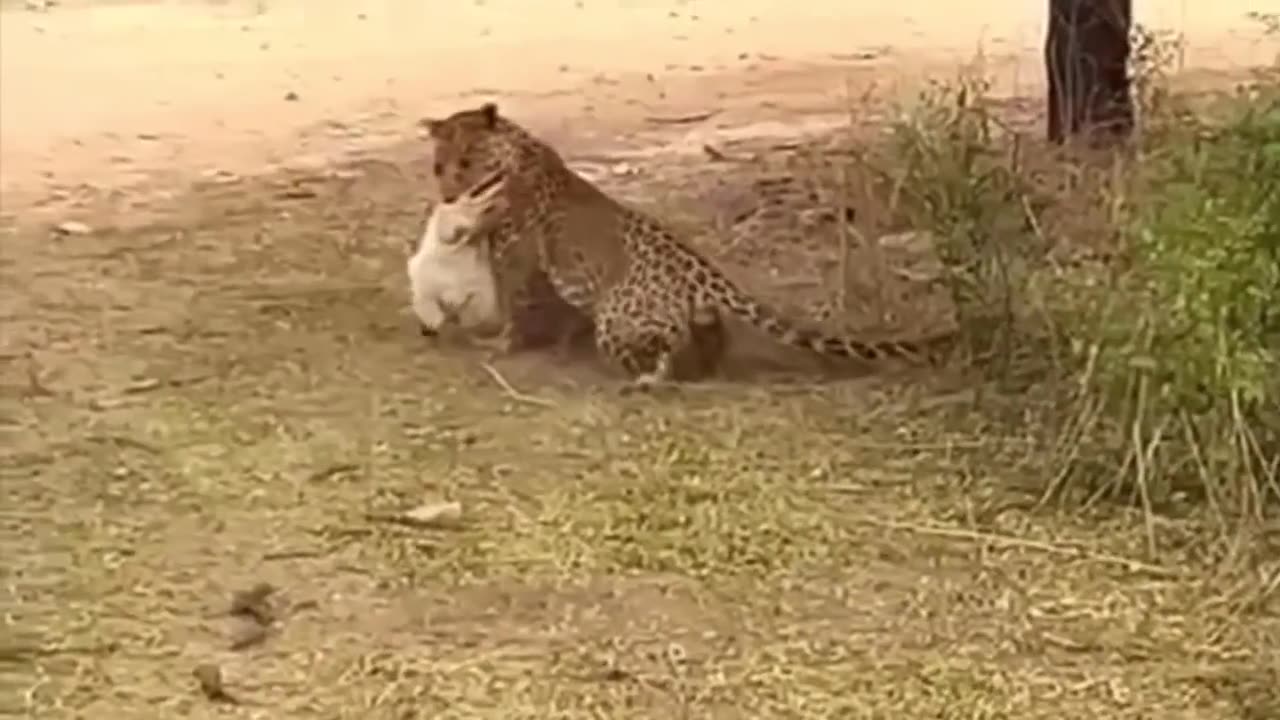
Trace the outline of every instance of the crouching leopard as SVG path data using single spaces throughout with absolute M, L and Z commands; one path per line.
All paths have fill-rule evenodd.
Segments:
M 829 334 L 793 323 L 743 290 L 708 259 L 652 217 L 623 205 L 571 170 L 555 149 L 500 113 L 493 102 L 436 119 L 422 120 L 434 146 L 434 175 L 447 202 L 493 172 L 504 173 L 505 221 L 492 237 L 491 251 L 499 294 L 509 302 L 544 274 L 558 295 L 594 321 L 595 345 L 603 356 L 633 378 L 630 387 L 642 388 L 681 377 L 683 367 L 693 364 L 700 372 L 714 367 L 724 350 L 723 314 L 732 315 L 781 342 L 831 357 L 870 360 L 892 357 L 921 360 L 946 335 L 914 341 L 870 341 Z

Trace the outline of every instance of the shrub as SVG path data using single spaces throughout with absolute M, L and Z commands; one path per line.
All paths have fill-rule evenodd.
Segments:
M 1101 418 L 1110 418 L 1123 440 L 1109 445 L 1124 448 L 1118 478 L 1129 477 L 1141 497 L 1152 503 L 1172 493 L 1197 492 L 1220 508 L 1230 502 L 1238 511 L 1257 510 L 1267 492 L 1280 499 L 1276 483 L 1278 448 L 1275 415 L 1280 403 L 1280 370 L 1277 340 L 1280 336 L 1280 93 L 1272 86 L 1232 99 L 1217 123 L 1186 117 L 1147 137 L 1140 159 L 1113 189 L 1123 194 L 1125 243 L 1108 283 L 1073 294 L 1080 301 L 1065 317 L 1090 374 L 1084 386 L 1096 395 Z
M 1032 207 L 1039 204 L 1021 166 L 1019 137 L 999 122 L 988 98 L 988 82 L 963 77 L 957 84 L 931 84 L 912 105 L 900 109 L 883 146 L 863 158 L 863 163 L 882 177 L 890 195 L 884 200 L 899 225 L 928 230 L 946 272 L 946 279 L 959 316 L 958 321 L 969 351 L 983 367 L 996 369 L 998 378 L 1007 375 L 1017 342 L 1018 299 L 1026 293 L 1027 264 L 1045 249 L 1033 233 Z
M 1043 499 L 1131 497 L 1150 510 L 1178 498 L 1204 498 L 1221 516 L 1260 515 L 1269 499 L 1280 500 L 1280 145 L 1280 88 L 1272 77 L 1206 114 L 1147 107 L 1139 146 L 1096 155 L 1027 151 L 1032 145 L 996 120 L 983 82 L 932 86 L 892 124 L 887 143 L 863 156 L 862 163 L 884 177 L 889 209 L 904 223 L 931 232 L 948 273 L 964 332 L 979 345 L 1007 371 L 1019 346 L 1057 338 L 1061 353 L 1033 352 L 1073 380 L 1048 423 L 1057 450 Z M 1043 263 L 1062 246 L 1098 249 L 1100 238 L 1108 242 L 1103 262 Z

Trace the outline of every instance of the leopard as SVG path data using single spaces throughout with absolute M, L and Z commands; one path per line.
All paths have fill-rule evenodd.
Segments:
M 430 210 L 426 226 L 407 265 L 413 307 L 423 337 L 436 337 L 444 325 L 451 324 L 473 333 L 472 342 L 485 348 L 498 341 L 484 338 L 502 323 L 497 306 L 496 278 L 488 255 L 490 230 L 498 226 L 507 204 L 502 194 L 505 182 L 503 171 L 488 175 L 451 202 L 439 201 Z M 543 275 L 533 280 L 545 284 L 533 286 L 517 308 L 518 342 L 529 349 L 553 344 L 559 357 L 567 360 L 583 330 L 574 309 L 559 298 Z M 697 346 L 678 360 L 681 377 L 702 377 L 711 370 L 699 365 L 703 358 L 717 356 L 718 350 Z M 708 333 L 704 342 L 725 343 L 725 336 Z
M 869 340 L 826 332 L 791 319 L 746 291 L 715 263 L 654 216 L 620 202 L 572 169 L 551 145 L 500 111 L 494 101 L 422 121 L 434 148 L 433 174 L 444 198 L 455 197 L 488 173 L 504 172 L 506 222 L 493 235 L 490 246 L 500 296 L 512 297 L 538 277 L 545 276 L 558 296 L 593 320 L 595 347 L 602 356 L 631 379 L 626 389 L 644 390 L 679 379 L 682 358 L 704 354 L 691 364 L 702 370 L 715 367 L 726 348 L 724 323 L 730 315 L 781 343 L 832 358 L 871 362 L 885 359 L 928 360 L 938 346 L 950 342 L 949 334 L 901 340 Z

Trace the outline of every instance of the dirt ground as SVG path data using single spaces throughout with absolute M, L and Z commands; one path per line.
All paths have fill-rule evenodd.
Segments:
M 416 234 L 430 190 L 416 119 L 493 98 L 618 196 L 669 212 L 738 273 L 754 270 L 753 286 L 795 305 L 793 286 L 831 273 L 830 224 L 813 208 L 770 214 L 766 179 L 794 175 L 796 136 L 848 122 L 849 106 L 874 89 L 857 122 L 874 127 L 890 100 L 983 55 L 1001 95 L 1036 96 L 1043 2 L 975 0 L 957 15 L 935 0 L 904 0 L 874 11 L 849 2 L 546 1 L 410 2 L 0 2 L 0 438 L 5 605 L 0 635 L 0 712 L 43 718 L 656 718 L 966 717 L 1261 718 L 1280 714 L 1278 613 L 1236 601 L 1254 577 L 1221 570 L 1234 547 L 1201 542 L 1197 519 L 1163 518 L 1152 528 L 1120 509 L 1058 514 L 1033 509 L 1043 478 L 1030 440 L 988 430 L 962 380 L 883 374 L 831 383 L 716 382 L 662 398 L 618 397 L 609 378 L 527 357 L 497 363 L 495 377 L 466 348 L 430 345 L 410 330 L 403 288 L 404 242 Z M 1243 14 L 1268 2 L 1164 3 L 1137 3 L 1141 22 L 1186 33 L 1183 81 L 1222 84 L 1276 55 Z M 269 628 L 226 615 L 234 591 L 271 582 Z M 705 144 L 769 160 L 741 177 L 705 161 Z M 191 673 L 214 663 L 238 704 L 210 702 Z M 458 502 L 462 518 L 424 525 L 403 512 Z M 1152 536 L 1164 551 L 1153 559 L 1143 549 Z M 904 320 L 882 310 L 868 325 Z

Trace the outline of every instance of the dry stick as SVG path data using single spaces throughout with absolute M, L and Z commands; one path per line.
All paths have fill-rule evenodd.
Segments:
M 703 144 L 702 149 L 704 153 L 710 160 L 718 162 L 749 162 L 750 159 L 739 156 L 733 156 L 709 144 Z
M 1035 550 L 1054 555 L 1079 558 L 1110 565 L 1117 565 L 1131 571 L 1140 571 L 1167 578 L 1181 578 L 1184 574 L 1174 569 L 1163 567 L 1124 557 L 1105 553 L 1091 553 L 1077 547 L 1058 545 L 1045 542 L 957 528 L 935 527 L 864 518 L 864 522 L 891 530 L 907 531 L 920 534 L 982 542 L 991 542 L 1010 547 L 1018 547 Z
M 838 163 L 839 185 L 839 199 L 837 213 L 837 225 L 839 232 L 839 267 L 840 281 L 837 300 L 842 322 L 846 320 L 849 312 L 848 299 L 850 281 L 851 238 L 850 229 L 850 187 L 847 166 L 843 163 Z M 846 75 L 844 85 L 846 107 L 849 112 L 848 120 L 851 139 L 853 134 L 852 130 L 855 124 L 855 117 L 850 78 Z
M 1078 382 L 1080 387 L 1079 400 L 1072 419 L 1068 423 L 1061 437 L 1055 444 L 1054 455 L 1060 457 L 1065 448 L 1067 455 L 1059 464 L 1059 470 L 1048 484 L 1036 506 L 1041 507 L 1061 493 L 1080 454 L 1086 435 L 1096 424 L 1101 411 L 1101 406 L 1092 400 L 1088 388 L 1096 371 L 1099 347 L 1095 344 L 1090 347 L 1085 366 Z M 1065 443 L 1071 444 L 1064 448 Z
M 872 263 L 878 306 L 876 310 L 879 322 L 884 323 L 891 322 L 891 314 L 885 311 L 892 306 L 889 275 L 905 279 L 909 282 L 918 282 L 917 278 L 903 268 L 891 267 L 887 261 L 884 247 L 878 240 L 872 242 L 851 222 L 850 231 L 860 251 L 869 253 Z M 884 209 L 879 207 L 876 192 L 867 181 L 864 175 L 859 178 L 867 208 L 880 214 L 866 221 L 866 225 L 878 235 L 885 218 Z M 870 106 L 878 85 L 873 81 L 866 88 L 859 99 L 857 107 L 864 108 Z M 851 105 L 850 122 L 850 142 L 854 144 L 854 132 L 857 126 L 857 118 L 854 114 Z M 894 198 L 887 210 L 890 223 L 896 211 L 898 199 Z M 852 97 L 852 83 L 846 77 L 846 94 Z M 848 185 L 847 165 L 842 164 L 843 178 Z
M 1264 584 L 1264 587 L 1257 597 L 1257 604 L 1260 605 L 1266 601 L 1280 586 L 1280 570 L 1276 570 L 1271 579 Z
M 1244 597 L 1244 589 L 1240 587 L 1223 595 L 1228 598 L 1225 602 L 1230 608 L 1225 618 L 1210 632 L 1209 643 L 1218 644 L 1231 629 L 1239 627 L 1242 615 L 1251 608 L 1262 608 L 1271 594 L 1280 586 L 1280 570 L 1270 580 L 1264 577 L 1260 578 L 1260 590 L 1251 597 Z
M 840 188 L 840 196 L 837 220 L 840 244 L 839 253 L 839 267 L 840 281 L 837 300 L 842 321 L 848 318 L 849 310 L 848 297 L 850 284 L 851 237 L 849 215 L 849 185 L 847 168 L 843 164 L 839 166 Z
M 1163 431 L 1163 425 L 1153 432 L 1149 445 L 1143 438 L 1142 426 L 1144 422 L 1146 405 L 1148 394 L 1148 377 L 1144 374 L 1139 378 L 1138 395 L 1138 403 L 1131 430 L 1132 451 L 1134 455 L 1135 478 L 1143 513 L 1144 526 L 1146 533 L 1147 549 L 1150 556 L 1154 557 L 1156 553 L 1156 543 L 1154 530 L 1153 511 L 1148 485 L 1148 471 L 1154 458 L 1154 452 Z
M 709 119 L 721 111 L 716 109 L 707 111 L 678 116 L 646 116 L 645 121 L 656 124 L 686 124 L 699 122 Z
M 1243 455 L 1242 459 L 1245 463 L 1245 467 L 1240 469 L 1247 474 L 1249 461 L 1247 456 L 1249 447 L 1240 430 L 1248 426 L 1244 424 L 1238 391 L 1233 390 L 1230 394 L 1233 425 L 1232 434 L 1236 436 L 1236 443 L 1239 448 L 1238 452 Z M 1262 519 L 1262 513 L 1264 506 L 1261 490 L 1255 482 L 1245 482 L 1244 490 L 1253 500 L 1258 520 Z
M 1233 391 L 1231 396 L 1234 431 L 1241 446 L 1241 452 L 1247 456 L 1252 450 L 1253 460 L 1257 462 L 1258 482 L 1247 484 L 1254 496 L 1259 518 L 1266 505 L 1265 490 L 1260 486 L 1264 484 L 1280 499 L 1280 485 L 1277 481 L 1275 469 L 1280 463 L 1280 455 L 1269 462 L 1255 434 L 1244 416 L 1237 391 Z
M 1179 417 L 1185 441 L 1191 452 L 1207 502 L 1220 534 L 1225 534 L 1227 525 L 1226 518 L 1217 495 L 1217 484 L 1202 451 L 1200 442 L 1196 436 L 1188 412 L 1184 409 L 1179 410 Z
M 501 374 L 494 366 L 487 362 L 482 364 L 482 367 L 494 380 L 508 396 L 517 401 L 542 407 L 555 407 L 554 403 L 545 399 L 523 393 L 512 386 Z

